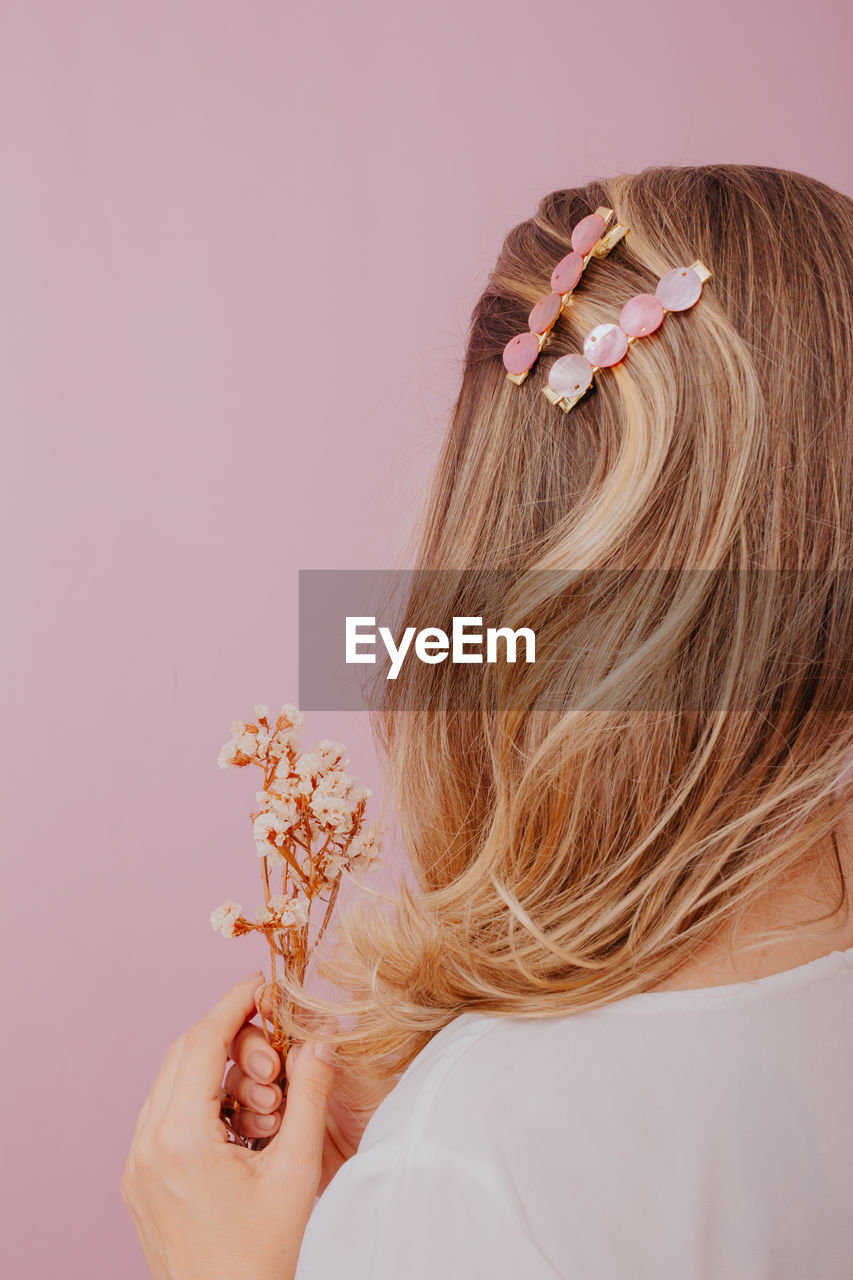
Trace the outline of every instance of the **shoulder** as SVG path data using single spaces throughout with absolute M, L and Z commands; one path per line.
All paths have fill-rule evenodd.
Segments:
M 416 1143 L 423 1135 L 430 1113 L 436 1105 L 446 1105 L 463 1090 L 468 1074 L 463 1065 L 466 1061 L 472 1065 L 489 1057 L 489 1045 L 505 1036 L 504 1018 L 468 1011 L 458 1016 L 440 1030 L 403 1073 L 391 1092 L 385 1097 L 366 1127 L 359 1146 L 359 1155 L 385 1141 Z
M 735 1239 L 755 1221 L 781 1222 L 807 1210 L 818 1222 L 826 1196 L 808 1170 L 829 1169 L 846 1202 L 851 1180 L 849 1152 L 853 1139 L 853 1075 L 846 1068 L 853 1045 L 853 969 L 831 960 L 807 973 L 717 991 L 649 993 L 589 1011 L 543 1017 L 513 1017 L 468 1011 L 445 1026 L 416 1057 L 380 1105 L 364 1132 L 358 1152 L 335 1174 L 309 1221 L 296 1280 L 317 1280 L 345 1267 L 351 1280 L 477 1275 L 545 1280 L 601 1273 L 602 1241 L 608 1242 L 609 1274 L 625 1274 L 639 1235 L 671 1250 L 666 1274 L 691 1274 L 692 1242 L 713 1223 L 728 1223 Z M 776 1177 L 790 1168 L 791 1139 L 797 1133 L 810 1160 L 798 1163 L 795 1177 Z M 851 1227 L 846 1211 L 827 1226 L 846 1241 Z M 672 1203 L 677 1202 L 683 1229 L 673 1230 Z
M 314 1209 L 304 1239 L 296 1280 L 315 1280 L 346 1264 L 351 1280 L 380 1280 L 404 1274 L 408 1280 L 479 1275 L 545 1280 L 583 1274 L 582 1267 L 572 1271 L 572 1254 L 581 1244 L 548 1231 L 548 1222 L 564 1224 L 575 1175 L 580 1187 L 591 1171 L 586 1144 L 579 1131 L 567 1142 L 566 1116 L 589 1117 L 589 1100 L 609 1043 L 601 1041 L 604 1019 L 591 1014 L 559 1018 L 519 1018 L 468 1011 L 444 1026 L 410 1065 L 368 1123 L 357 1153 L 339 1169 Z
M 517 1190 L 523 1177 L 539 1186 L 560 1164 L 563 1186 L 600 1161 L 614 1160 L 630 1175 L 625 1156 L 653 1149 L 665 1159 L 682 1148 L 686 1130 L 724 1129 L 743 1102 L 749 1079 L 798 1078 L 798 1088 L 814 1096 L 853 1096 L 853 1074 L 840 1081 L 836 1056 L 823 1054 L 818 1046 L 836 1043 L 839 1055 L 850 1055 L 852 1022 L 853 968 L 835 957 L 797 974 L 716 990 L 638 994 L 596 1009 L 543 1017 L 466 1012 L 443 1028 L 413 1062 L 374 1114 L 364 1133 L 359 1153 L 389 1141 L 416 1148 L 424 1141 L 513 1172 L 505 1181 Z
M 508 1195 L 500 1173 L 475 1157 L 426 1140 L 415 1144 L 387 1139 L 357 1153 L 339 1169 L 312 1211 L 300 1249 L 296 1280 L 323 1280 L 343 1272 L 352 1280 L 423 1280 L 470 1280 L 471 1275 L 488 1275 L 495 1280 L 567 1280 L 568 1272 L 556 1269 L 538 1241 L 523 1211 Z
M 469 1062 L 476 1078 L 489 1056 L 486 1046 L 505 1032 L 503 1020 L 465 1013 L 441 1030 L 413 1062 L 377 1110 L 364 1133 L 357 1153 L 340 1168 L 313 1209 L 300 1252 L 296 1280 L 317 1280 L 345 1267 L 351 1280 L 388 1280 L 405 1275 L 406 1280 L 431 1280 L 439 1273 L 447 1280 L 467 1280 L 474 1274 L 542 1280 L 558 1280 L 566 1271 L 557 1271 L 537 1242 L 523 1206 L 507 1179 L 505 1168 L 460 1132 L 448 1141 L 449 1129 L 434 1134 L 435 1118 L 456 1116 L 476 1108 L 467 1092 L 469 1076 L 461 1067 Z
M 683 1072 L 683 1058 L 700 1054 L 701 1031 L 693 1026 L 686 1036 L 684 1020 L 647 1012 L 641 1017 L 628 1017 L 627 1002 L 625 1016 L 608 1008 L 544 1017 L 525 1017 L 466 1012 L 447 1024 L 415 1059 L 377 1109 L 366 1128 L 359 1149 L 360 1154 L 389 1141 L 414 1147 L 426 1140 L 454 1151 L 480 1152 L 492 1159 L 500 1146 L 509 1160 L 516 1142 L 527 1147 L 535 1134 L 554 1134 L 555 1122 L 575 1128 L 576 1136 L 596 1098 L 611 1112 L 616 1102 L 630 1111 L 648 1076 L 659 1082 L 663 1071 Z

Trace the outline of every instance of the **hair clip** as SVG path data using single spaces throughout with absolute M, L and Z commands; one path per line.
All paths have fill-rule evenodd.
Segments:
M 517 384 L 523 382 L 548 340 L 551 330 L 564 307 L 570 303 L 570 297 L 591 257 L 606 257 L 630 229 L 617 222 L 607 232 L 607 227 L 614 215 L 614 210 L 600 206 L 596 211 L 580 220 L 571 233 L 572 250 L 558 262 L 552 273 L 550 281 L 552 291 L 539 300 L 530 312 L 527 331 L 514 336 L 504 347 L 503 360 L 509 380 Z
M 594 374 L 600 369 L 618 364 L 625 356 L 630 345 L 638 338 L 649 335 L 657 330 L 668 313 L 688 310 L 698 301 L 704 284 L 713 274 L 698 258 L 690 267 L 677 267 L 660 278 L 654 294 L 638 294 L 629 299 L 621 309 L 618 324 L 606 323 L 597 325 L 588 332 L 583 343 L 583 354 L 570 354 L 557 359 L 551 367 L 543 393 L 551 403 L 568 412 L 590 388 Z

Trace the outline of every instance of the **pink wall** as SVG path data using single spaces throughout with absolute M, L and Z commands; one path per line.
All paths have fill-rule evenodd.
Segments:
M 853 194 L 849 6 L 842 0 L 719 1 L 702 9 L 678 0 L 584 6 L 549 0 L 521 7 L 495 0 L 291 4 L 278 0 L 7 0 L 0 11 L 0 370 L 3 417 L 4 694 L 6 1038 L 4 1110 L 6 1275 L 134 1279 L 148 1275 L 118 1185 L 135 1118 L 167 1044 L 264 955 L 255 940 L 225 941 L 210 930 L 208 911 L 229 894 L 253 908 L 261 892 L 247 818 L 256 783 L 215 765 L 231 719 L 296 697 L 295 604 L 298 568 L 390 566 L 441 435 L 455 388 L 468 316 L 503 234 L 551 188 L 656 162 L 750 161 L 801 169 Z M 344 739 L 360 779 L 377 787 L 364 717 L 309 716 L 308 736 Z

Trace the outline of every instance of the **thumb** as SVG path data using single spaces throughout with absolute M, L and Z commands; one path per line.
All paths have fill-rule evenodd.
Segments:
M 288 1081 L 283 1119 L 279 1132 L 267 1148 L 270 1158 L 269 1163 L 292 1175 L 294 1167 L 304 1171 L 310 1179 L 316 1169 L 316 1182 L 309 1188 L 313 1198 L 320 1178 L 329 1099 L 335 1079 L 334 1050 L 328 1045 L 306 1042 L 288 1052 Z

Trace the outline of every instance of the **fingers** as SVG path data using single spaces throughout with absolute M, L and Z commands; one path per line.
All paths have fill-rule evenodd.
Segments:
M 324 1014 L 311 1014 L 308 1020 L 315 1032 L 329 1032 L 339 1030 L 338 1021 L 330 1015 Z M 285 1065 L 285 1075 L 288 1082 L 294 1069 L 297 1056 L 303 1045 L 302 1040 L 292 1044 L 286 1056 Z M 338 1070 L 342 1077 L 343 1073 Z M 342 1079 L 338 1083 L 342 1083 Z
M 245 1074 L 238 1065 L 234 1064 L 229 1068 L 224 1083 L 225 1090 L 233 1098 L 240 1102 L 241 1106 L 259 1114 L 267 1114 L 276 1110 L 283 1101 L 282 1089 L 276 1084 L 261 1084 L 251 1077 Z
M 239 1132 L 248 1137 L 270 1137 L 279 1131 L 284 1109 L 282 1091 L 278 1084 L 262 1083 L 244 1072 L 236 1061 L 228 1070 L 223 1084 L 227 1093 L 242 1105 L 234 1123 Z M 238 1043 L 234 1043 L 234 1052 L 243 1057 L 260 1051 L 254 1048 L 255 1038 L 247 1035 L 248 1048 L 241 1050 Z M 264 1041 L 262 1033 L 258 1031 L 261 1040 L 269 1052 L 262 1057 L 271 1061 L 278 1058 Z M 258 1029 L 248 1024 L 245 1031 Z
M 315 1055 L 313 1043 L 309 1042 L 288 1055 L 288 1080 L 287 1099 L 280 1131 L 266 1150 L 268 1167 L 287 1177 L 292 1186 L 292 1170 L 296 1165 L 303 1175 L 297 1184 L 300 1195 L 306 1196 L 309 1210 L 315 1196 L 321 1175 L 329 1098 L 335 1080 L 335 1066 Z
M 212 1118 L 218 1121 L 219 1111 L 218 1093 L 227 1061 L 227 1051 L 242 1025 L 256 1011 L 255 994 L 264 976 L 258 971 L 239 982 L 226 993 L 207 1015 L 193 1025 L 183 1038 L 183 1047 L 174 1070 L 168 1109 L 177 1127 L 190 1133 Z
M 260 1084 L 268 1084 L 277 1079 L 281 1070 L 281 1061 L 279 1056 L 268 1043 L 261 1028 L 248 1022 L 237 1034 L 229 1047 L 229 1055 L 240 1069 L 243 1074 L 255 1080 Z
M 280 1129 L 286 1104 L 282 1104 L 277 1110 L 267 1114 L 261 1114 L 248 1110 L 239 1110 L 236 1120 L 236 1125 L 239 1131 L 246 1136 L 268 1138 L 274 1136 Z

